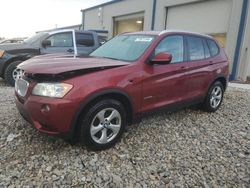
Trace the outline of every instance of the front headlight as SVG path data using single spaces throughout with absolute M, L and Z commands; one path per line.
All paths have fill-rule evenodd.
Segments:
M 0 58 L 3 56 L 5 51 L 0 49 Z
M 32 93 L 33 95 L 44 96 L 49 97 L 62 98 L 71 90 L 73 86 L 69 84 L 63 83 L 38 83 L 33 89 Z

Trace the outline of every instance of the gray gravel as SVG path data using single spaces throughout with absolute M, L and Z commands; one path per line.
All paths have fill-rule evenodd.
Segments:
M 24 121 L 18 113 L 15 107 L 13 97 L 13 88 L 7 86 L 0 80 L 0 170 L 0 187 L 139 187 L 239 187 L 250 187 L 250 92 L 229 88 L 222 106 L 216 113 L 206 113 L 195 108 L 187 109 L 172 113 L 160 113 L 143 119 L 141 123 L 131 126 L 117 145 L 111 149 L 99 152 L 89 152 L 84 146 L 78 145 L 72 146 L 62 140 L 41 134 Z

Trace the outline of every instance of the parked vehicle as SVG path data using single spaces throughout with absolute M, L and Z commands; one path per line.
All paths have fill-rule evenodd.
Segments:
M 213 38 L 205 35 L 180 31 L 170 31 L 156 32 L 152 31 L 122 34 L 112 39 L 91 53 L 89 57 L 75 58 L 69 56 L 42 56 L 31 59 L 19 65 L 18 68 L 24 70 L 24 76 L 17 80 L 15 88 L 16 104 L 22 116 L 40 131 L 47 134 L 60 136 L 64 138 L 83 141 L 90 149 L 97 150 L 109 148 L 119 140 L 127 125 L 132 123 L 134 119 L 144 113 L 165 107 L 168 109 L 181 107 L 194 104 L 202 104 L 203 108 L 210 112 L 216 111 L 221 105 L 228 80 L 228 60 L 224 51 Z
M 100 45 L 99 41 L 98 36 L 95 32 L 89 31 L 62 30 L 58 30 L 53 32 L 45 32 L 39 33 L 27 39 L 22 43 L 4 44 L 0 45 L 0 76 L 6 80 L 9 85 L 14 86 L 15 80 L 22 72 L 16 68 L 20 63 L 37 55 L 45 54 L 58 53 L 68 53 L 78 55 L 87 55 L 96 49 Z
M 22 43 L 23 41 L 23 39 L 3 39 L 5 40 L 1 40 L 0 43 L 0 44 L 4 44 L 17 43 Z

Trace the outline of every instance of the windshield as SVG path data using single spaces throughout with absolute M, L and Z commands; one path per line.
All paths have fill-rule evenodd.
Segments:
M 24 40 L 25 43 L 34 43 L 35 42 L 42 37 L 48 34 L 46 33 L 38 33 Z
M 138 59 L 145 51 L 148 48 L 155 38 L 155 36 L 147 35 L 122 35 L 114 38 L 107 42 L 96 50 L 90 54 L 90 56 L 107 58 L 120 60 L 125 61 L 134 61 Z

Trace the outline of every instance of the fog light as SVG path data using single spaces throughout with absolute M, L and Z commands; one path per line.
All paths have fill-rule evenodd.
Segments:
M 41 112 L 45 113 L 43 112 L 49 112 L 50 110 L 50 106 L 47 104 L 43 104 L 41 107 Z

